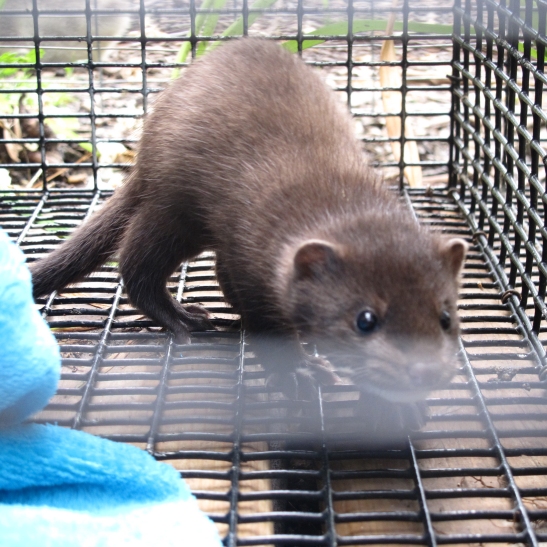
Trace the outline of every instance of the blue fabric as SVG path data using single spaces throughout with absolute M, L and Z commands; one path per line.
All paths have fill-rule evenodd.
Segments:
M 55 393 L 60 374 L 60 362 L 58 346 L 42 317 L 35 311 L 31 295 L 31 276 L 25 264 L 25 258 L 19 249 L 11 243 L 4 231 L 0 230 L 0 427 L 20 422 L 45 406 L 50 397 Z
M 221 543 L 215 526 L 199 509 L 195 499 L 177 471 L 169 465 L 157 462 L 147 453 L 135 447 L 102 439 L 80 431 L 66 429 L 52 425 L 22 424 L 23 420 L 42 408 L 55 392 L 60 373 L 60 359 L 57 345 L 47 326 L 35 309 L 31 294 L 30 276 L 21 252 L 0 229 L 0 547 L 86 547 L 151 546 L 220 547 Z

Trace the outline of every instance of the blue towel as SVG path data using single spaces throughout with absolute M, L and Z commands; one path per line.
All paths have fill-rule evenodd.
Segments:
M 221 543 L 215 526 L 199 509 L 196 501 L 176 470 L 169 465 L 156 462 L 151 456 L 135 447 L 98 438 L 84 432 L 66 429 L 52 425 L 22 424 L 23 420 L 42 408 L 55 391 L 60 373 L 60 360 L 57 345 L 46 324 L 35 310 L 31 295 L 30 275 L 24 263 L 24 256 L 0 229 L 0 384 L 0 547 L 77 547 L 151 546 L 220 547 Z
M 31 276 L 25 265 L 25 258 L 19 249 L 10 242 L 4 231 L 0 230 L 0 423 L 0 427 L 20 422 L 45 406 L 48 400 L 55 392 L 60 375 L 60 359 L 57 345 L 45 322 L 35 310 L 31 296 Z

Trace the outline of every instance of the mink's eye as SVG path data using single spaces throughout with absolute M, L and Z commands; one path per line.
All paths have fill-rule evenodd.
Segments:
M 440 315 L 440 324 L 442 329 L 446 331 L 450 330 L 451 322 L 451 317 L 449 312 L 445 310 Z
M 372 311 L 368 310 L 363 310 L 357 315 L 356 320 L 356 326 L 359 331 L 364 334 L 368 334 L 374 331 L 377 327 L 379 322 L 377 317 Z

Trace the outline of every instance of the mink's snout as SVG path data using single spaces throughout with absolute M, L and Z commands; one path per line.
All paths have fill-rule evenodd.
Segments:
M 450 365 L 441 362 L 440 366 L 432 366 L 422 359 L 407 365 L 407 375 L 411 385 L 417 388 L 432 389 L 440 385 L 446 377 L 448 373 L 443 369 Z

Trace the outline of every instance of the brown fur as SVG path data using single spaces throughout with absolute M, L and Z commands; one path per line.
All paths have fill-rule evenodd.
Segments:
M 135 168 L 126 185 L 115 194 L 102 211 L 76 231 L 72 238 L 44 259 L 31 265 L 36 297 L 83 278 L 117 250 L 120 268 L 131 301 L 181 340 L 188 340 L 188 331 L 208 327 L 207 315 L 195 307 L 186 310 L 171 298 L 165 288 L 166 279 L 180 263 L 209 248 L 217 252 L 217 274 L 226 297 L 241 314 L 246 329 L 259 335 L 283 335 L 294 342 L 297 334 L 317 343 L 333 358 L 334 365 L 363 388 L 387 397 L 420 393 L 448 379 L 453 371 L 458 325 L 456 313 L 457 279 L 466 248 L 462 240 L 442 240 L 419 227 L 408 212 L 382 187 L 364 162 L 360 145 L 354 137 L 350 117 L 315 72 L 275 44 L 247 38 L 221 47 L 194 64 L 160 96 L 151 115 L 147 118 Z M 294 343 L 280 344 L 275 336 L 264 353 L 266 364 L 290 370 L 301 357 Z M 355 327 L 355 316 L 364 308 L 373 309 L 380 321 L 377 331 L 365 335 Z M 336 380 L 322 359 L 304 358 L 309 370 L 328 383 Z M 451 327 L 444 332 L 438 321 L 443 309 L 451 314 Z

